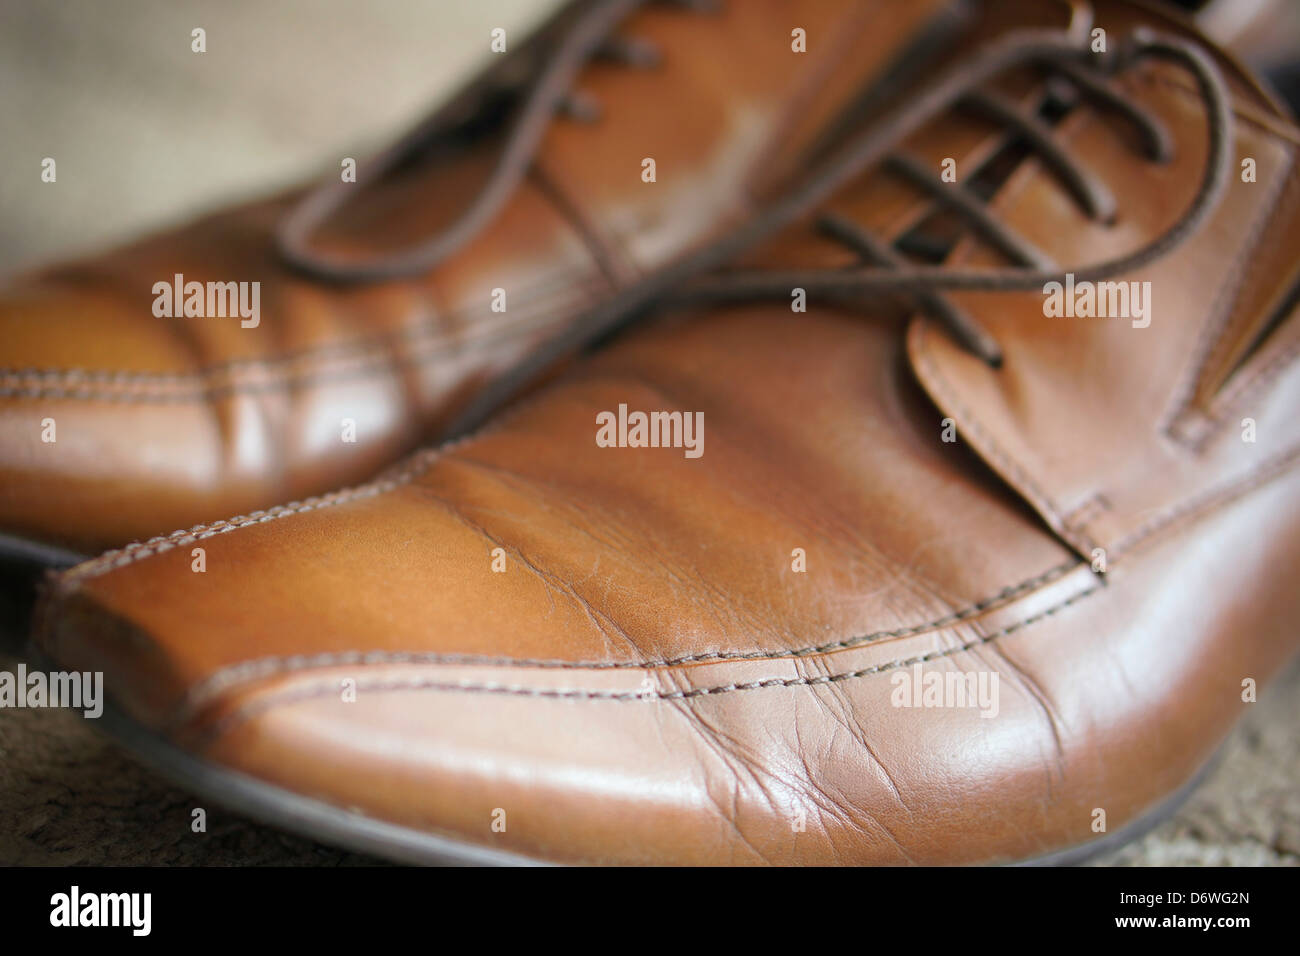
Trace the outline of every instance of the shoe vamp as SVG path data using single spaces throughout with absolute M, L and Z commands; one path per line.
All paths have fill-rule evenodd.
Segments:
M 93 602 L 100 632 L 107 617 L 122 626 L 116 640 L 88 641 L 95 664 L 139 690 L 128 695 L 154 716 L 176 705 L 186 687 L 217 674 L 263 674 L 247 662 L 312 656 L 321 666 L 336 662 L 400 663 L 409 654 L 432 666 L 475 667 L 511 661 L 595 664 L 621 680 L 649 667 L 776 658 L 833 662 L 834 653 L 933 633 L 1054 580 L 1077 562 L 966 448 L 912 380 L 894 324 L 825 309 L 799 314 L 768 308 L 729 311 L 646 330 L 602 354 L 474 440 L 418 457 L 378 484 L 168 546 L 162 553 L 108 559 L 73 579 L 81 602 Z M 695 426 L 695 447 L 613 447 L 598 442 L 602 412 L 616 418 L 621 413 L 679 412 Z M 126 666 L 120 652 L 141 642 L 149 646 Z M 193 571 L 195 546 L 204 549 L 204 571 Z

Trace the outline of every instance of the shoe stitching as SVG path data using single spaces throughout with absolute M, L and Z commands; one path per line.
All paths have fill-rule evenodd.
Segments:
M 1070 512 L 1063 516 L 1065 522 L 1074 526 L 1085 527 L 1098 515 L 1110 509 L 1104 495 L 1097 493 L 1092 495 Z
M 1035 614 L 1014 622 L 996 631 L 960 645 L 845 673 L 796 678 L 775 678 L 666 692 L 565 690 L 509 685 L 461 683 L 424 679 L 370 681 L 363 678 L 357 682 L 357 689 L 376 691 L 432 690 L 553 699 L 628 701 L 680 700 L 775 687 L 812 686 L 837 683 L 951 656 L 993 642 L 1056 614 L 1105 588 L 1104 584 L 1097 584 Z M 1243 481 L 1219 494 L 1201 496 L 1144 526 L 1124 540 L 1114 551 L 1115 564 L 1120 554 L 1132 552 L 1140 542 L 1200 511 L 1204 517 L 1238 500 L 1285 471 L 1300 458 L 1300 447 L 1255 470 Z M 204 736 L 215 740 L 241 723 L 277 706 L 335 693 L 338 689 L 332 685 L 270 695 L 240 708 L 218 721 Z
M 194 391 L 162 392 L 97 390 L 89 387 L 79 389 L 22 387 L 0 388 L 0 398 L 28 398 L 136 403 L 177 404 L 215 401 L 228 396 L 249 396 L 294 389 L 325 387 L 367 380 L 384 380 L 395 370 L 417 368 L 438 360 L 450 353 L 476 348 L 492 337 L 486 333 L 467 340 L 429 341 L 408 347 L 404 352 L 393 354 L 380 353 L 351 367 L 307 369 L 300 373 L 271 372 L 267 381 L 198 386 Z M 558 324 L 567 310 L 555 310 L 538 319 L 492 330 L 500 340 L 502 335 L 523 336 Z
M 1176 525 L 1186 518 L 1194 516 L 1206 517 L 1240 499 L 1300 463 L 1300 446 L 1296 446 L 1266 461 L 1235 480 L 1193 496 L 1136 528 L 1113 545 L 1108 552 L 1110 563 L 1114 564 L 1143 541 L 1158 532 Z
M 1107 549 L 1110 564 L 1114 564 L 1122 554 L 1151 534 L 1189 514 L 1205 509 L 1207 514 L 1235 500 L 1295 464 L 1300 458 L 1300 445 L 1278 454 L 1238 477 L 1227 481 L 1181 502 L 1138 527 Z M 1003 454 L 995 441 L 980 425 L 957 397 L 928 353 L 924 351 L 925 323 L 921 322 L 917 326 L 919 364 L 932 374 L 932 383 L 952 404 L 957 414 L 966 419 L 971 431 L 990 443 L 989 454 L 995 461 L 999 460 L 1015 474 L 1019 472 L 1034 494 L 1036 487 L 1017 465 Z M 1095 545 L 1087 535 L 1067 526 L 1062 521 L 1064 538 L 1086 555 L 1090 555 Z M 1053 508 L 1051 513 L 1058 521 L 1063 520 Z
M 106 552 L 57 576 L 54 580 L 60 593 L 72 591 L 77 582 L 90 577 L 95 577 L 180 546 L 272 520 L 328 507 L 385 493 L 409 483 L 423 473 L 445 452 L 456 446 L 457 442 L 434 449 L 427 449 L 417 453 L 388 477 L 350 488 L 235 517 L 170 533 Z
M 75 590 L 78 582 L 85 578 L 96 577 L 182 545 L 277 519 L 372 497 L 395 490 L 417 479 L 444 455 L 491 432 L 499 430 L 539 402 L 547 392 L 542 390 L 518 401 L 483 427 L 435 447 L 418 451 L 368 483 L 262 510 L 207 524 L 198 525 L 111 550 L 49 578 L 50 588 L 57 594 L 65 595 Z
M 1054 615 L 1104 589 L 1104 585 L 1095 585 L 1053 606 L 972 641 L 941 650 L 838 674 L 793 678 L 772 678 L 672 691 L 647 692 L 637 691 L 602 691 L 540 688 L 517 685 L 450 682 L 431 679 L 381 680 L 357 680 L 357 691 L 429 691 L 459 692 L 534 698 L 620 702 L 647 702 L 679 700 L 778 687 L 798 687 L 834 684 L 951 656 L 991 643 Z M 269 695 L 241 707 L 217 721 L 204 734 L 200 747 L 228 733 L 237 726 L 262 713 L 279 706 L 337 694 L 337 686 L 330 684 Z
M 1224 394 L 1222 402 L 1206 417 L 1213 427 L 1211 431 L 1201 437 L 1196 447 L 1201 451 L 1217 434 L 1219 429 L 1235 417 L 1234 412 L 1239 411 L 1248 399 L 1254 396 L 1283 372 L 1300 356 L 1300 338 L 1274 355 L 1251 379 L 1241 382 L 1239 386 Z
M 338 666 L 379 666 L 393 664 L 508 667 L 554 670 L 633 670 L 669 668 L 694 663 L 758 660 L 783 660 L 822 655 L 886 640 L 912 636 L 967 620 L 993 608 L 999 607 L 1025 592 L 1056 580 L 1084 563 L 1072 560 L 939 618 L 901 628 L 877 631 L 832 642 L 789 649 L 745 651 L 716 651 L 658 659 L 631 661 L 576 661 L 553 658 L 513 658 L 484 655 L 424 652 L 360 651 L 269 657 L 248 660 L 217 670 L 188 690 L 179 710 L 184 713 L 197 709 L 213 696 L 231 685 L 285 674 Z
M 207 390 L 212 388 L 211 382 L 224 376 L 254 373 L 287 377 L 295 374 L 308 374 L 310 369 L 297 373 L 285 367 L 368 357 L 368 353 L 393 347 L 425 348 L 432 346 L 440 350 L 453 350 L 506 331 L 543 325 L 548 321 L 531 316 L 521 320 L 501 324 L 465 340 L 451 339 L 440 329 L 405 330 L 338 343 L 273 357 L 236 359 L 203 367 L 193 372 L 129 372 L 120 370 L 68 368 L 52 369 L 0 369 L 0 379 L 16 379 L 40 382 L 53 380 L 66 387 L 89 381 L 89 387 L 73 389 L 73 397 L 120 396 L 120 392 L 90 392 L 90 385 L 157 387 L 197 385 Z M 577 281 L 588 276 L 587 269 L 573 269 L 521 290 L 521 294 L 530 299 L 544 293 L 569 292 Z M 0 387 L 0 397 L 64 397 L 40 385 Z M 441 316 L 448 320 L 471 318 L 482 311 L 477 307 L 465 307 Z M 395 356 L 383 354 L 382 360 L 390 364 Z
M 78 579 L 98 575 L 171 548 L 247 526 L 387 492 L 415 479 L 449 448 L 429 450 L 419 453 L 393 476 L 356 488 L 240 517 L 145 542 L 119 552 L 109 552 L 66 573 L 58 579 L 61 592 L 67 593 Z M 1152 520 L 1121 540 L 1111 551 L 1114 561 L 1144 538 L 1208 506 L 1210 511 L 1225 506 L 1286 469 L 1300 456 L 1300 447 L 1261 465 L 1229 487 L 1209 491 Z M 855 646 L 890 637 L 907 636 L 918 631 L 957 622 L 996 602 L 1061 575 L 1077 564 L 1064 564 L 983 600 L 930 623 L 825 644 L 820 652 Z M 731 660 L 726 651 L 626 665 L 647 668 L 689 663 L 693 660 Z M 207 693 L 207 688 L 248 666 L 248 661 L 212 674 L 186 695 Z M 573 670 L 590 663 L 592 669 L 616 669 L 622 662 L 563 662 Z M 514 659 L 512 666 L 550 666 L 539 660 Z M 816 647 L 785 652 L 792 657 L 820 653 Z M 351 652 L 363 659 L 375 660 L 375 653 Z M 291 657 L 290 670 L 307 667 Z M 356 663 L 340 656 L 337 663 Z M 322 662 L 320 656 L 307 659 Z
M 727 652 L 656 661 L 630 662 L 574 662 L 511 658 L 490 659 L 451 655 L 437 661 L 430 655 L 354 651 L 338 654 L 282 659 L 295 662 L 282 670 L 245 674 L 243 667 L 263 667 L 267 659 L 243 662 L 218 671 L 189 689 L 175 711 L 177 720 L 203 704 L 204 699 L 234 683 L 323 667 L 375 664 L 453 664 L 575 670 L 652 669 L 700 660 L 754 659 L 750 652 L 739 652 L 734 656 L 724 656 Z M 1142 541 L 1193 516 L 1206 517 L 1244 497 L 1300 461 L 1300 446 L 1257 468 L 1232 485 L 1192 499 L 1135 530 L 1111 549 L 1110 562 L 1113 567 Z M 854 647 L 893 637 L 903 637 L 964 620 L 979 613 L 975 608 L 982 603 L 984 610 L 1034 587 L 1050 582 L 1085 563 L 1071 562 L 1057 566 L 985 600 L 930 623 L 912 626 L 901 633 L 881 632 L 847 639 L 825 646 L 821 653 Z M 759 652 L 759 659 L 793 659 L 818 654 L 819 648 L 803 648 L 782 652 Z M 1065 604 L 1086 596 L 1083 591 Z M 762 682 L 755 682 L 755 686 L 770 686 Z
M 413 342 L 397 353 L 378 352 L 365 358 L 355 354 L 319 362 L 316 368 L 266 370 L 266 381 L 236 382 L 216 385 L 197 377 L 188 382 L 124 383 L 122 389 L 50 386 L 0 386 L 0 399 L 47 399 L 135 403 L 178 404 L 210 401 L 233 395 L 252 395 L 298 388 L 310 388 L 384 377 L 395 368 L 423 366 L 458 351 L 473 349 L 500 336 L 522 336 L 553 325 L 570 310 L 554 309 L 528 320 L 495 327 L 466 339 L 439 338 Z M 165 388 L 170 383 L 189 390 L 175 391 L 145 391 L 150 387 Z M 342 368 L 326 368 L 326 361 L 341 364 Z M 355 362 L 351 369 L 345 364 Z

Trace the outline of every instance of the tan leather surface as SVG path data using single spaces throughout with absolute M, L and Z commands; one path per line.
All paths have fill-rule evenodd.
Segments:
M 1261 325 L 1296 263 L 1295 130 L 1243 77 L 1233 75 L 1236 152 L 1258 158 L 1258 183 L 1234 183 L 1201 231 L 1132 278 L 1152 281 L 1154 313 L 1147 329 L 1117 319 L 1045 318 L 1037 292 L 953 296 L 995 333 L 1007 359 L 994 371 L 961 351 L 930 320 L 880 302 L 792 313 L 786 303 L 670 313 L 606 348 L 466 441 L 414 456 L 372 485 L 109 554 L 63 575 L 42 612 L 39 644 L 66 667 L 103 669 L 112 697 L 140 724 L 213 762 L 361 815 L 540 860 L 599 863 L 962 863 L 1019 860 L 1094 841 L 1097 809 L 1113 834 L 1192 778 L 1243 710 L 1242 681 L 1265 682 L 1297 648 L 1300 466 L 1294 313 L 1253 351 L 1235 347 Z M 1119 197 L 1121 214 L 1111 227 L 1086 222 L 1037 161 L 1027 159 L 995 197 L 995 212 L 1067 268 L 1143 244 L 1164 230 L 1190 198 L 1204 160 L 1205 111 L 1176 70 L 1143 64 L 1113 82 L 1166 123 L 1177 147 L 1171 164 L 1153 167 L 1118 118 L 1083 106 L 1056 133 Z M 598 447 L 596 415 L 619 407 L 703 413 L 705 449 Z M 830 206 L 892 240 L 929 208 L 877 170 L 837 195 Z M 914 673 L 998 677 L 998 709 L 896 706 L 895 677 Z M 989 151 L 994 131 L 944 117 L 906 144 L 912 155 L 966 162 Z M 800 226 L 751 257 L 764 265 L 843 265 L 852 260 Z M 1097 4 L 1097 20 L 1120 33 L 1136 22 L 1179 28 L 1117 0 Z M 1247 356 L 1220 389 L 1223 349 Z M 981 263 L 991 254 L 971 241 L 953 257 Z M 1257 442 L 1240 441 L 1239 418 L 1256 419 Z M 193 547 L 206 550 L 206 572 L 191 571 Z M 943 441 L 943 418 L 956 420 L 957 442 Z M 1106 571 L 1093 571 L 1093 548 L 1106 549 Z
M 950 0 L 900 4 L 888 19 L 869 15 L 895 3 L 751 0 L 709 15 L 667 5 L 647 5 L 623 23 L 617 34 L 656 42 L 663 62 L 651 70 L 593 61 L 579 76 L 576 88 L 598 102 L 602 116 L 589 124 L 558 116 L 549 128 L 527 180 L 486 230 L 424 279 L 353 287 L 332 286 L 287 269 L 274 250 L 271 231 L 290 203 L 284 198 L 255 203 L 89 261 L 56 266 L 15 280 L 0 295 L 0 531 L 92 551 L 364 480 L 434 433 L 473 391 L 616 288 L 690 250 L 749 210 L 745 182 L 755 168 L 818 132 L 791 128 L 810 99 L 831 113 L 893 58 Z M 360 193 L 329 225 L 318 245 L 368 254 L 416 242 L 450 220 L 484 180 L 500 145 L 491 138 L 462 155 L 438 156 Z M 228 317 L 155 318 L 153 285 L 179 273 L 188 281 L 261 282 L 261 321 L 254 329 Z M 791 53 L 792 27 L 808 30 L 808 53 Z M 641 159 L 657 161 L 657 183 L 641 182 Z M 506 312 L 492 312 L 492 289 L 506 289 Z M 42 443 L 42 421 L 57 422 L 57 442 Z M 356 442 L 343 442 L 343 419 L 355 421 Z

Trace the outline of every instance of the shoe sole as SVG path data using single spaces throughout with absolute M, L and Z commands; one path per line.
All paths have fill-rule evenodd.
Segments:
M 416 865 L 506 866 L 534 866 L 551 864 L 518 854 L 470 845 L 448 838 L 374 819 L 264 782 L 250 776 L 199 759 L 145 729 L 108 704 L 96 721 L 109 735 L 179 788 L 201 795 L 254 820 L 323 843 L 395 862 Z M 1016 866 L 1076 866 L 1140 838 L 1171 817 L 1212 771 L 1218 760 L 1216 754 L 1186 784 L 1121 829 L 1076 846 L 1009 864 Z
M 29 573 L 38 574 L 48 570 L 57 570 L 71 566 L 86 560 L 88 556 L 84 556 L 68 549 L 41 543 L 10 534 L 0 533 L 0 564 L 16 569 L 26 569 Z
M 254 820 L 323 843 L 396 862 L 417 865 L 502 866 L 538 866 L 544 862 L 505 852 L 474 846 L 375 819 L 271 785 L 250 776 L 199 759 L 145 729 L 109 704 L 96 721 L 110 736 L 179 788 L 201 795 Z

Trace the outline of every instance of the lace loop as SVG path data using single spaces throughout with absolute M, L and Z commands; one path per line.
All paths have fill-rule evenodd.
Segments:
M 569 92 L 577 73 L 596 56 L 635 67 L 655 66 L 660 56 L 653 44 L 611 37 L 612 30 L 645 0 L 598 0 L 574 20 L 543 65 L 517 111 L 496 164 L 483 188 L 450 225 L 420 244 L 404 250 L 367 259 L 330 255 L 311 246 L 311 233 L 355 195 L 358 185 L 340 182 L 325 183 L 307 194 L 280 222 L 275 236 L 279 252 L 291 265 L 318 278 L 339 282 L 369 282 L 414 277 L 425 273 L 467 243 L 494 218 L 522 180 L 551 118 L 558 113 L 589 121 L 599 116 L 599 108 L 590 98 Z M 451 125 L 447 112 L 440 110 L 388 149 L 358 169 L 358 183 L 376 182 L 447 133 Z M 685 10 L 703 9 L 702 3 L 678 2 Z M 515 59 L 528 68 L 527 59 Z

